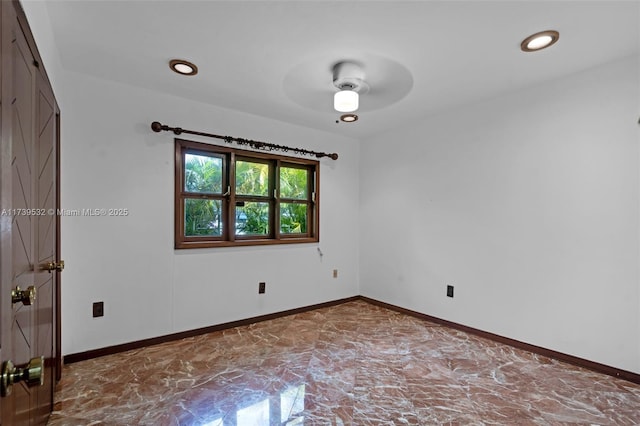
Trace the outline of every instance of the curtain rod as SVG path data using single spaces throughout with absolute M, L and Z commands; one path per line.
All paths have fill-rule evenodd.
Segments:
M 234 142 L 240 145 L 248 145 L 252 148 L 262 150 L 287 152 L 290 151 L 301 154 L 314 156 L 318 158 L 328 157 L 334 160 L 338 160 L 338 153 L 333 153 L 329 154 L 300 148 L 296 148 L 265 142 L 227 136 L 218 135 L 210 133 L 188 130 L 177 127 L 169 127 L 171 126 L 161 124 L 160 122 L 155 121 L 151 123 L 151 128 L 154 132 L 167 131 L 172 131 L 175 135 L 179 135 L 183 133 L 221 139 L 228 143 Z

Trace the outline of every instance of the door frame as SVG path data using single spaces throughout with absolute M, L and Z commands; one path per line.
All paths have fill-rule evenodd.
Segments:
M 61 215 L 57 213 L 61 210 L 60 193 L 61 182 L 60 173 L 61 155 L 60 151 L 61 141 L 61 133 L 60 126 L 61 122 L 60 115 L 60 110 L 56 102 L 56 140 L 55 145 L 56 154 L 55 175 L 56 197 L 55 203 L 56 215 L 55 219 L 56 239 L 56 261 L 62 260 L 61 241 Z M 55 300 L 54 322 L 55 360 L 55 369 L 56 373 L 55 382 L 59 382 L 62 377 L 63 358 L 62 355 L 62 340 L 61 293 L 61 286 L 62 274 L 60 270 L 55 270 L 56 278 L 54 301 Z

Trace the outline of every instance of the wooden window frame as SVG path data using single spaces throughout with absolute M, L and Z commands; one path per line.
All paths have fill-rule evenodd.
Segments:
M 238 149 L 175 138 L 174 218 L 174 248 L 179 249 L 288 244 L 315 243 L 319 242 L 319 201 L 320 161 L 254 151 Z M 221 236 L 185 236 L 184 204 L 186 199 L 193 198 L 195 194 L 184 191 L 184 163 L 185 153 L 220 156 L 224 157 L 222 173 L 223 193 L 225 186 L 229 188 L 228 194 L 221 196 L 217 194 L 197 194 L 201 198 L 222 200 L 223 220 L 223 230 Z M 235 209 L 237 200 L 259 199 L 263 201 L 269 200 L 270 206 L 269 222 L 270 230 L 269 235 L 235 235 Z M 270 164 L 270 185 L 268 197 L 254 197 L 236 194 L 235 164 L 237 159 Z M 299 168 L 308 170 L 308 196 L 306 200 L 285 198 L 280 198 L 280 176 L 279 172 L 281 167 Z M 303 234 L 280 233 L 280 203 L 303 203 L 307 204 L 307 232 Z

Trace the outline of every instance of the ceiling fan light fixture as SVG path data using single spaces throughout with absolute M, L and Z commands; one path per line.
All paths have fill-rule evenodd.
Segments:
M 198 69 L 196 65 L 188 61 L 184 60 L 176 59 L 172 59 L 169 63 L 170 68 L 175 72 L 182 75 L 192 76 L 198 74 Z
M 353 112 L 357 110 L 359 106 L 359 97 L 358 93 L 352 90 L 340 90 L 334 94 L 334 109 L 339 112 Z
M 559 32 L 554 30 L 548 30 L 539 32 L 532 35 L 523 40 L 521 44 L 521 50 L 525 52 L 532 52 L 540 50 L 549 47 L 557 42 L 559 38 Z

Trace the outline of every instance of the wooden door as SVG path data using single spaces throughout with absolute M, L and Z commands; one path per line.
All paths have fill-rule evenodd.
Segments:
M 4 367 L 9 359 L 18 369 L 28 364 L 32 358 L 44 357 L 44 381 L 42 385 L 16 382 L 0 403 L 0 425 L 45 425 L 53 406 L 53 394 L 59 358 L 56 342 L 56 320 L 59 273 L 48 269 L 48 264 L 57 260 L 58 227 L 57 222 L 57 183 L 58 159 L 57 150 L 58 128 L 58 109 L 46 75 L 40 66 L 30 32 L 18 3 L 2 1 L 1 5 L 2 85 L 2 127 L 0 200 L 2 204 L 0 258 L 0 317 L 2 322 L 0 330 L 0 357 Z M 31 288 L 35 288 L 35 301 L 26 297 L 20 301 L 12 300 L 12 290 Z

